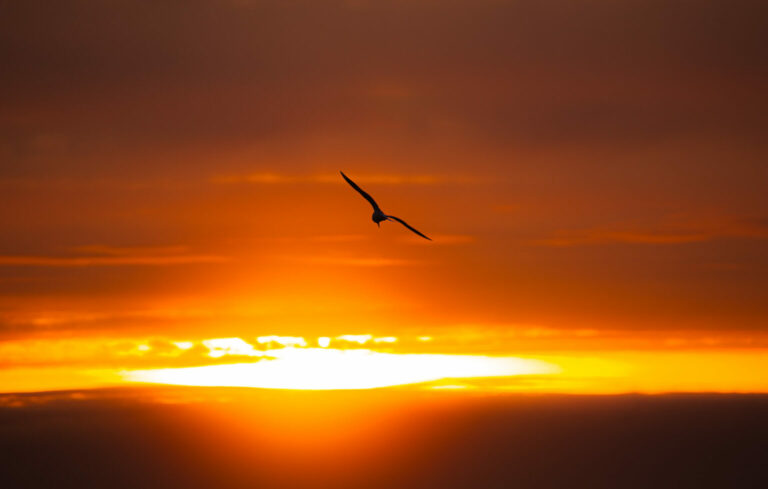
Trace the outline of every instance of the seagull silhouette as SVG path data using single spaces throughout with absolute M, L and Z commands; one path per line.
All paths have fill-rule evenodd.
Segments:
M 431 239 L 414 228 L 401 219 L 394 216 L 385 214 L 380 208 L 373 198 L 342 172 L 340 172 L 342 176 L 346 181 L 351 186 L 365 198 L 372 206 L 374 210 L 372 217 L 372 219 L 379 227 L 381 222 L 387 220 L 393 220 L 398 222 L 416 234 L 426 239 L 431 241 Z

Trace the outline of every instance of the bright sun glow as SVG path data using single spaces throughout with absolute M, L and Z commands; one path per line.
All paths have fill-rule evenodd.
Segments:
M 209 349 L 208 357 L 219 358 L 228 355 L 261 356 L 263 356 L 263 352 L 255 350 L 252 345 L 239 338 L 222 338 L 216 339 L 205 340 L 201 343 Z
M 257 342 L 260 344 L 264 344 L 268 345 L 273 343 L 284 346 L 300 346 L 304 347 L 307 346 L 306 340 L 302 337 L 286 336 L 281 336 L 272 335 L 268 336 L 262 336 L 257 338 Z
M 365 349 L 345 350 L 322 348 L 284 348 L 264 351 L 264 358 L 256 362 L 183 368 L 161 369 L 124 372 L 124 378 L 130 381 L 181 385 L 246 387 L 311 390 L 364 389 L 412 384 L 450 378 L 503 377 L 507 376 L 558 373 L 557 367 L 545 362 L 513 357 L 498 357 L 459 355 L 382 353 Z

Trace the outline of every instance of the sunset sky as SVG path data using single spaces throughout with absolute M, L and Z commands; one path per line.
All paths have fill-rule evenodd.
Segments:
M 601 0 L 590 1 L 414 0 L 166 0 L 157 2 L 63 0 L 4 2 L 0 12 L 0 393 L 147 382 L 304 388 L 309 371 L 323 372 L 325 389 L 437 382 L 444 388 L 468 387 L 579 393 L 697 391 L 768 392 L 768 300 L 768 91 L 766 5 L 765 1 Z M 372 224 L 370 206 L 339 177 L 341 169 L 375 197 L 385 211 L 403 218 L 435 241 L 422 240 L 395 223 Z M 549 375 L 551 382 L 512 383 L 504 377 Z M 246 370 L 179 370 L 230 366 Z M 379 379 L 383 371 L 404 374 Z

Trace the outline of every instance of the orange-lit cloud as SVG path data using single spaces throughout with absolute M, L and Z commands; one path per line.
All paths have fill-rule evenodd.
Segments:
M 572 236 L 547 238 L 535 241 L 535 244 L 547 246 L 573 246 L 595 244 L 626 243 L 629 244 L 680 244 L 707 241 L 712 239 L 712 235 L 700 234 L 661 234 L 630 232 L 590 231 L 582 234 L 576 233 Z
M 428 389 L 468 389 L 486 391 L 499 391 L 597 394 L 639 392 L 649 393 L 710 391 L 717 392 L 765 392 L 768 386 L 762 372 L 766 365 L 765 340 L 762 347 L 733 349 L 715 338 L 704 338 L 700 341 L 657 338 L 665 343 L 665 349 L 632 346 L 618 351 L 613 347 L 572 349 L 524 356 L 467 354 L 467 347 L 479 347 L 458 337 L 452 340 L 454 349 L 463 346 L 463 353 L 409 352 L 409 347 L 400 350 L 401 340 L 413 347 L 421 338 L 378 337 L 371 335 L 341 335 L 335 338 L 323 337 L 312 339 L 271 335 L 248 340 L 240 338 L 215 338 L 198 341 L 172 341 L 155 339 L 142 341 L 109 341 L 67 340 L 5 343 L 0 349 L 6 364 L 0 366 L 0 392 L 40 391 L 56 388 L 79 389 L 139 382 L 202 386 L 230 386 L 287 389 L 362 389 L 398 386 L 417 383 Z M 557 339 L 561 332 L 541 330 L 525 330 L 523 336 Z M 580 337 L 594 338 L 595 332 L 579 332 Z M 436 342 L 446 348 L 444 338 Z
M 190 253 L 186 247 L 180 246 L 152 247 L 116 247 L 100 245 L 75 246 L 72 250 L 77 255 L 57 256 L 28 256 L 0 255 L 0 266 L 21 266 L 66 267 L 141 265 L 161 266 L 200 263 L 223 263 L 230 259 L 226 256 Z
M 141 255 L 137 256 L 77 256 L 73 257 L 31 256 L 0 256 L 0 265 L 13 266 L 71 267 L 141 265 L 162 266 L 197 263 L 220 263 L 228 261 L 227 257 L 212 255 L 188 255 L 166 256 L 152 256 Z
M 331 256 L 298 256 L 292 257 L 284 257 L 286 260 L 316 265 L 331 266 L 370 267 L 412 266 L 417 265 L 422 265 L 423 263 L 413 260 L 409 260 L 380 257 L 353 257 Z
M 339 180 L 338 174 L 316 175 L 294 175 L 274 173 L 255 173 L 251 174 L 213 177 L 212 181 L 216 183 L 239 183 L 272 184 L 319 183 L 338 184 Z M 470 177 L 452 177 L 438 174 L 432 175 L 382 174 L 366 175 L 355 176 L 355 180 L 361 183 L 395 185 L 403 184 L 412 185 L 434 185 L 448 183 L 470 183 L 478 181 Z
M 475 241 L 475 237 L 467 235 L 444 235 L 439 234 L 431 236 L 432 240 L 432 244 L 441 245 L 459 245 L 468 244 Z M 422 245 L 431 243 L 419 238 L 409 236 L 402 238 L 402 241 L 411 244 L 415 244 Z
M 702 222 L 694 218 L 689 223 L 678 219 L 665 227 L 674 229 L 662 229 L 646 231 L 636 230 L 593 230 L 562 232 L 558 236 L 537 240 L 534 243 L 546 246 L 574 246 L 596 244 L 625 243 L 630 244 L 683 244 L 709 241 L 722 238 L 768 239 L 768 226 L 758 220 L 730 219 L 717 221 L 710 220 Z

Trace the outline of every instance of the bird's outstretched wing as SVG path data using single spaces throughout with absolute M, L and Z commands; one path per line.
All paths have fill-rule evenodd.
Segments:
M 342 176 L 346 181 L 351 186 L 365 198 L 373 207 L 375 212 L 376 211 L 382 212 L 381 211 L 378 205 L 372 197 L 358 186 L 358 185 L 349 178 L 342 172 L 340 172 Z
M 387 219 L 392 219 L 400 223 L 413 232 L 426 239 L 431 241 L 431 239 L 414 228 L 401 219 L 397 217 L 389 215 L 387 215 Z

